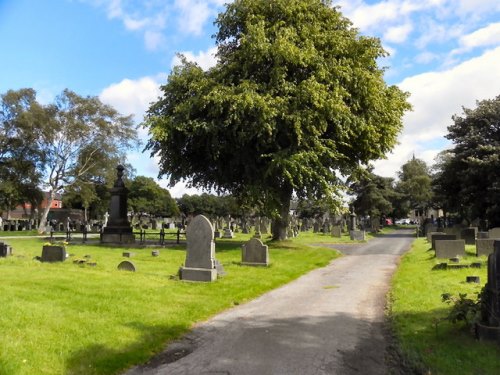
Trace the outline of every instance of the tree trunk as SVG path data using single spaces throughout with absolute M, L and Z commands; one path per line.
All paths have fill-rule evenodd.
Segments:
M 41 234 L 45 232 L 46 223 L 49 211 L 50 211 L 51 205 L 53 201 L 55 193 L 53 190 L 50 190 L 48 195 L 47 202 L 46 206 L 43 209 L 38 228 L 38 233 Z
M 290 203 L 293 191 L 292 187 L 288 186 L 282 189 L 279 198 L 280 202 L 279 215 L 280 216 L 273 219 L 272 228 L 272 240 L 287 240 L 287 232 L 289 224 L 289 217 Z

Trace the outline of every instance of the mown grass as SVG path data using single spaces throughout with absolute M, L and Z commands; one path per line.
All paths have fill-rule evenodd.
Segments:
M 451 309 L 450 305 L 443 303 L 440 296 L 444 293 L 451 293 L 457 296 L 461 293 L 467 293 L 468 297 L 473 299 L 487 281 L 486 257 L 476 258 L 474 245 L 466 246 L 467 256 L 460 261 L 466 263 L 481 261 L 483 265 L 481 269 L 472 268 L 457 270 L 431 270 L 435 265 L 444 261 L 436 259 L 426 239 L 420 238 L 414 242 L 413 249 L 404 256 L 393 280 L 390 305 L 390 311 L 396 338 L 405 357 L 421 373 L 464 375 L 476 374 L 487 375 L 500 375 L 500 347 L 496 344 L 477 341 L 465 324 L 453 324 L 445 319 Z M 480 284 L 465 283 L 466 278 L 470 275 L 480 276 Z
M 193 283 L 180 281 L 174 277 L 185 258 L 184 245 L 174 245 L 167 248 L 129 248 L 136 255 L 130 259 L 138 269 L 135 273 L 116 270 L 117 265 L 123 260 L 122 253 L 124 249 L 94 245 L 70 244 L 66 250 L 73 255 L 62 263 L 40 263 L 32 258 L 41 255 L 43 239 L 10 239 L 6 241 L 13 247 L 14 256 L 0 259 L 0 374 L 109 374 L 118 373 L 133 365 L 142 363 L 164 348 L 168 342 L 181 336 L 197 322 L 202 321 L 225 309 L 244 302 L 286 283 L 315 268 L 326 265 L 339 254 L 330 248 L 312 247 L 291 241 L 269 244 L 271 267 L 241 267 L 241 243 L 250 237 L 239 234 L 237 238 L 230 240 L 217 240 L 216 257 L 224 265 L 227 275 L 212 283 Z M 84 259 L 87 254 L 98 264 L 94 267 L 75 264 L 73 260 Z M 160 257 L 151 256 L 152 249 L 160 250 Z

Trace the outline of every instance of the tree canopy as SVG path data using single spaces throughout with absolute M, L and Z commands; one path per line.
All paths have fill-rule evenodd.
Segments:
M 453 141 L 454 147 L 441 154 L 437 164 L 434 188 L 439 194 L 441 204 L 450 211 L 454 211 L 469 222 L 477 218 L 488 220 L 491 226 L 500 226 L 500 202 L 498 198 L 500 194 L 500 95 L 493 99 L 480 101 L 474 109 L 463 108 L 463 114 L 453 116 L 453 124 L 449 126 L 447 138 Z
M 151 137 L 146 148 L 160 158 L 160 175 L 166 175 L 172 185 L 183 179 L 197 187 L 217 190 L 264 201 L 267 212 L 275 217 L 273 238 L 286 238 L 290 200 L 294 192 L 299 197 L 332 196 L 341 184 L 339 173 L 348 174 L 361 163 L 380 158 L 393 147 L 402 126 L 401 117 L 408 108 L 407 95 L 394 86 L 387 86 L 383 78 L 383 69 L 377 66 L 377 59 L 386 55 L 378 39 L 360 35 L 347 19 L 328 1 L 316 0 L 235 0 L 216 19 L 217 65 L 207 71 L 184 59 L 174 68 L 162 90 L 162 97 L 150 107 L 145 120 Z
M 129 194 L 128 193 L 129 208 L 136 213 L 167 217 L 177 216 L 179 212 L 176 202 L 171 196 L 169 191 L 161 187 L 153 178 L 142 176 L 137 176 L 128 184 Z

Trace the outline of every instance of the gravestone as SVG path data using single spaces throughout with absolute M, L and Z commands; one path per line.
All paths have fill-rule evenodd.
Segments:
M 117 267 L 118 270 L 124 271 L 128 271 L 135 272 L 136 270 L 135 264 L 130 261 L 124 260 L 126 261 L 122 261 Z
M 435 249 L 435 241 L 438 240 L 457 240 L 456 236 L 454 235 L 450 235 L 438 233 L 435 233 L 431 235 L 431 247 L 434 251 Z
M 318 222 L 316 220 L 313 225 L 313 233 L 318 233 L 319 231 L 319 227 L 320 227 Z
M 132 232 L 132 228 L 127 216 L 128 211 L 127 206 L 128 189 L 126 188 L 122 179 L 124 168 L 122 165 L 117 165 L 117 178 L 112 189 L 110 189 L 111 196 L 110 205 L 110 215 L 107 224 L 103 229 L 101 240 L 102 243 L 131 243 L 135 242 L 135 237 Z
M 268 234 L 268 222 L 267 218 L 261 218 L 260 223 L 260 232 L 263 234 Z
M 450 259 L 458 256 L 461 257 L 465 256 L 465 240 L 435 240 L 435 248 L 436 258 L 446 258 Z
M 265 266 L 269 266 L 269 261 L 268 246 L 263 244 L 261 240 L 256 238 L 252 238 L 246 243 L 242 245 L 242 264 L 246 265 Z
M 475 245 L 477 228 L 464 228 L 466 229 L 462 229 L 460 234 L 461 238 L 461 239 L 465 240 L 465 243 L 469 245 L 471 244 L 473 245 L 474 243 Z
M 482 320 L 489 326 L 496 327 L 500 326 L 500 241 L 496 240 L 494 243 L 494 252 L 488 256 L 488 264 L 487 283 L 485 286 L 484 298 L 482 306 Z
M 335 237 L 340 238 L 342 234 L 341 231 L 341 227 L 337 225 L 336 225 L 332 227 L 332 237 Z
M 480 231 L 478 232 L 477 233 L 477 239 L 487 239 L 491 238 L 489 236 L 489 232 Z
M 479 256 L 484 256 L 482 255 L 488 256 L 493 253 L 494 249 L 494 245 L 495 239 L 477 239 L 476 242 L 476 255 Z
M 487 238 L 494 239 L 500 239 L 500 227 L 495 227 L 490 229 L 489 228 L 488 234 L 489 232 L 489 237 Z
M 11 256 L 12 254 L 12 248 L 10 245 L 0 242 L 0 257 L 4 257 Z
M 439 234 L 447 234 L 443 232 L 438 232 L 432 231 L 434 232 L 427 232 L 426 237 L 427 237 L 427 241 L 430 242 L 432 241 L 432 235 Z M 457 239 L 459 238 L 454 238 Z
M 217 272 L 215 262 L 215 252 L 214 233 L 212 225 L 208 219 L 202 215 L 198 215 L 191 221 L 186 230 L 186 244 L 187 242 L 185 266 L 181 267 L 179 272 L 181 280 L 202 281 L 211 282 L 217 278 Z
M 365 231 L 363 230 L 351 230 L 350 233 L 350 238 L 351 240 L 364 241 L 365 239 Z
M 60 262 L 65 261 L 66 257 L 66 253 L 65 248 L 64 246 L 54 245 L 44 245 L 42 249 L 42 253 L 41 260 L 43 262 Z
M 456 239 L 462 239 L 461 236 L 461 232 L 462 228 L 458 227 L 446 227 L 441 230 L 442 233 L 456 235 Z
M 223 238 L 230 238 L 228 239 L 234 238 L 234 235 L 230 228 L 226 228 L 224 229 L 224 233 L 222 237 Z
M 429 223 L 425 225 L 425 235 L 427 235 L 431 232 L 436 232 L 438 228 L 437 224 Z

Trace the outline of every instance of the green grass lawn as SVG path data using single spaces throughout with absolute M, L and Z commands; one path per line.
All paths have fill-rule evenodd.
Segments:
M 495 375 L 500 374 L 500 347 L 495 344 L 476 341 L 468 328 L 461 323 L 453 324 L 444 319 L 450 310 L 450 306 L 441 301 L 441 294 L 452 293 L 458 296 L 459 293 L 467 293 L 469 297 L 475 297 L 487 280 L 486 257 L 476 258 L 474 245 L 465 246 L 468 256 L 460 261 L 465 264 L 480 260 L 483 264 L 482 269 L 442 270 L 431 270 L 435 265 L 447 260 L 437 260 L 426 239 L 420 238 L 415 242 L 411 251 L 404 256 L 393 280 L 390 312 L 394 325 L 396 337 L 406 358 L 423 373 L 428 370 L 433 374 L 468 375 L 472 374 Z M 470 275 L 480 276 L 481 284 L 466 283 L 465 278 Z
M 11 239 L 4 241 L 13 246 L 14 256 L 0 259 L 0 374 L 109 374 L 118 373 L 133 365 L 145 362 L 154 354 L 162 350 L 168 342 L 182 335 L 196 322 L 202 321 L 225 309 L 244 302 L 294 279 L 308 271 L 327 264 L 339 254 L 332 249 L 306 246 L 302 241 L 288 241 L 281 243 L 269 243 L 271 266 L 266 268 L 241 266 L 241 243 L 251 237 L 240 234 L 233 240 L 217 240 L 216 257 L 224 265 L 227 275 L 213 283 L 195 283 L 179 281 L 174 276 L 186 257 L 183 245 L 160 248 L 160 257 L 151 257 L 151 251 L 159 248 L 142 248 L 126 249 L 136 254 L 130 260 L 137 266 L 137 272 L 118 271 L 116 267 L 123 259 L 123 249 L 92 245 L 68 245 L 67 252 L 74 255 L 62 263 L 40 263 L 32 258 L 41 255 L 43 239 Z M 72 263 L 76 259 L 83 259 L 86 254 L 98 264 L 94 267 Z M 317 236 L 306 235 L 313 243 Z

